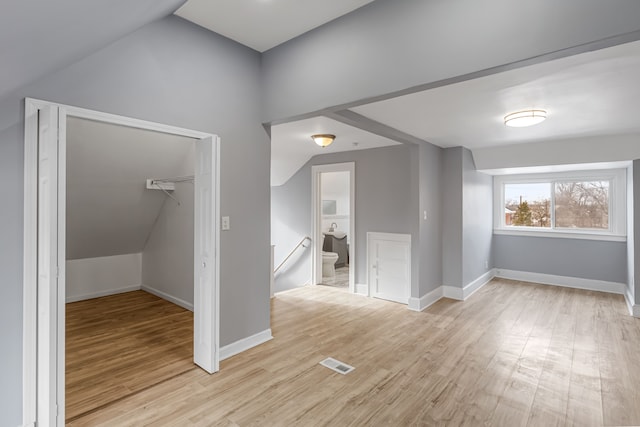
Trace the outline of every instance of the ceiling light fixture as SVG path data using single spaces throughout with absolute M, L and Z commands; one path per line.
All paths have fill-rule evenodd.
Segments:
M 504 117 L 504 125 L 512 127 L 525 127 L 530 126 L 541 123 L 545 120 L 547 116 L 547 112 L 545 110 L 535 109 L 525 110 L 512 113 L 509 114 Z
M 331 134 L 316 134 L 311 136 L 311 137 L 315 143 L 319 146 L 324 148 L 325 147 L 329 146 L 335 140 L 336 136 Z

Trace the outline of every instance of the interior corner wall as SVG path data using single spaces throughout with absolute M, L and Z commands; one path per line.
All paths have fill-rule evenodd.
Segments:
M 430 144 L 420 144 L 419 149 L 419 186 L 420 202 L 418 215 L 420 235 L 419 250 L 419 285 L 418 294 L 411 297 L 419 298 L 441 286 L 443 282 L 443 234 L 442 219 L 443 169 L 443 149 Z
M 140 289 L 142 280 L 142 255 L 138 253 L 102 257 L 66 260 L 66 302 L 73 302 L 131 291 Z
M 635 197 L 636 187 L 634 184 L 634 172 L 635 162 L 627 169 L 627 242 L 626 246 L 627 254 L 627 296 L 632 304 L 635 304 L 635 241 Z
M 263 120 L 269 122 L 370 98 L 533 58 L 528 63 L 544 61 L 543 55 L 553 53 L 555 57 L 568 54 L 560 51 L 578 46 L 572 53 L 586 51 L 589 43 L 624 34 L 632 41 L 640 27 L 637 18 L 640 14 L 640 3 L 626 0 L 612 0 L 605 2 L 598 0 L 543 0 L 520 3 L 515 9 L 508 0 L 459 0 L 455 1 L 413 0 L 378 0 L 265 52 L 263 62 L 265 110 Z M 317 67 L 317 58 L 330 58 L 340 67 Z M 605 48 L 606 42 L 598 45 Z
M 231 218 L 232 229 L 221 233 L 220 258 L 220 345 L 227 345 L 270 328 L 269 281 L 270 256 L 269 241 L 270 192 L 269 185 L 270 161 L 270 143 L 261 123 L 260 54 L 175 16 L 170 16 L 146 26 L 73 64 L 0 98 L 0 176 L 3 180 L 0 231 L 0 319 L 7 327 L 0 329 L 0 342 L 12 351 L 0 352 L 0 413 L 7 425 L 19 425 L 22 417 L 22 282 L 24 139 L 24 97 L 30 97 L 217 134 L 221 137 L 221 214 Z
M 151 231 L 142 254 L 142 289 L 161 297 L 188 309 L 193 310 L 194 295 L 194 184 L 190 182 L 176 183 L 172 196 L 179 201 L 180 205 L 174 200 L 167 197 L 164 202 L 157 219 Z
M 640 271 L 640 159 L 633 160 L 633 171 L 632 175 L 633 181 L 633 231 L 633 261 L 634 278 L 635 276 L 635 271 Z M 634 279 L 634 284 L 635 290 L 633 294 L 636 306 L 640 306 L 640 280 L 636 281 Z
M 311 236 L 311 166 L 347 162 L 355 162 L 355 189 L 356 264 L 355 279 L 357 284 L 366 284 L 366 235 L 369 231 L 410 234 L 413 241 L 418 241 L 419 235 L 411 198 L 417 199 L 417 195 L 411 194 L 412 180 L 411 160 L 412 150 L 418 148 L 402 145 L 396 146 L 319 155 L 312 158 L 282 186 L 272 187 L 271 195 L 272 221 L 272 242 L 275 246 L 274 261 L 277 266 L 304 236 Z M 275 290 L 280 291 L 300 286 L 310 282 L 311 276 L 311 249 L 305 249 L 290 259 L 275 277 Z
M 443 265 L 442 269 L 443 279 L 442 285 L 462 288 L 463 236 L 463 165 L 462 146 L 443 149 L 443 178 L 442 203 L 442 259 Z
M 476 170 L 472 154 L 468 149 L 462 148 L 462 157 L 463 186 L 462 193 L 463 204 L 462 215 L 463 219 L 462 224 L 463 233 L 462 240 L 463 249 L 462 258 L 462 287 L 466 286 L 479 278 L 493 268 L 492 246 L 493 232 L 493 177 Z

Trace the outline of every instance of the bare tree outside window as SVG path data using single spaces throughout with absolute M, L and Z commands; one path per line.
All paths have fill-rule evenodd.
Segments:
M 510 226 L 551 228 L 551 222 L 550 208 L 551 204 L 551 185 L 548 183 L 537 183 L 505 184 L 505 225 Z
M 609 229 L 609 181 L 585 181 L 581 182 L 555 182 L 555 226 L 559 228 Z

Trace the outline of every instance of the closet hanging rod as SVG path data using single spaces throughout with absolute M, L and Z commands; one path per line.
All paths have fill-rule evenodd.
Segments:
M 193 182 L 195 178 L 193 174 L 188 176 L 183 176 L 171 178 L 156 179 L 152 179 L 152 182 L 158 182 L 165 183 L 170 182 L 174 183 L 183 182 L 189 182 L 189 181 Z

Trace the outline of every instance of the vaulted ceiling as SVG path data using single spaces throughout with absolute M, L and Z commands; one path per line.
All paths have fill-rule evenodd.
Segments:
M 70 117 L 67 130 L 67 170 L 66 243 L 67 259 L 89 258 L 142 252 L 164 203 L 176 203 L 161 191 L 146 189 L 146 179 L 158 179 L 193 175 L 195 140 L 178 136 Z

